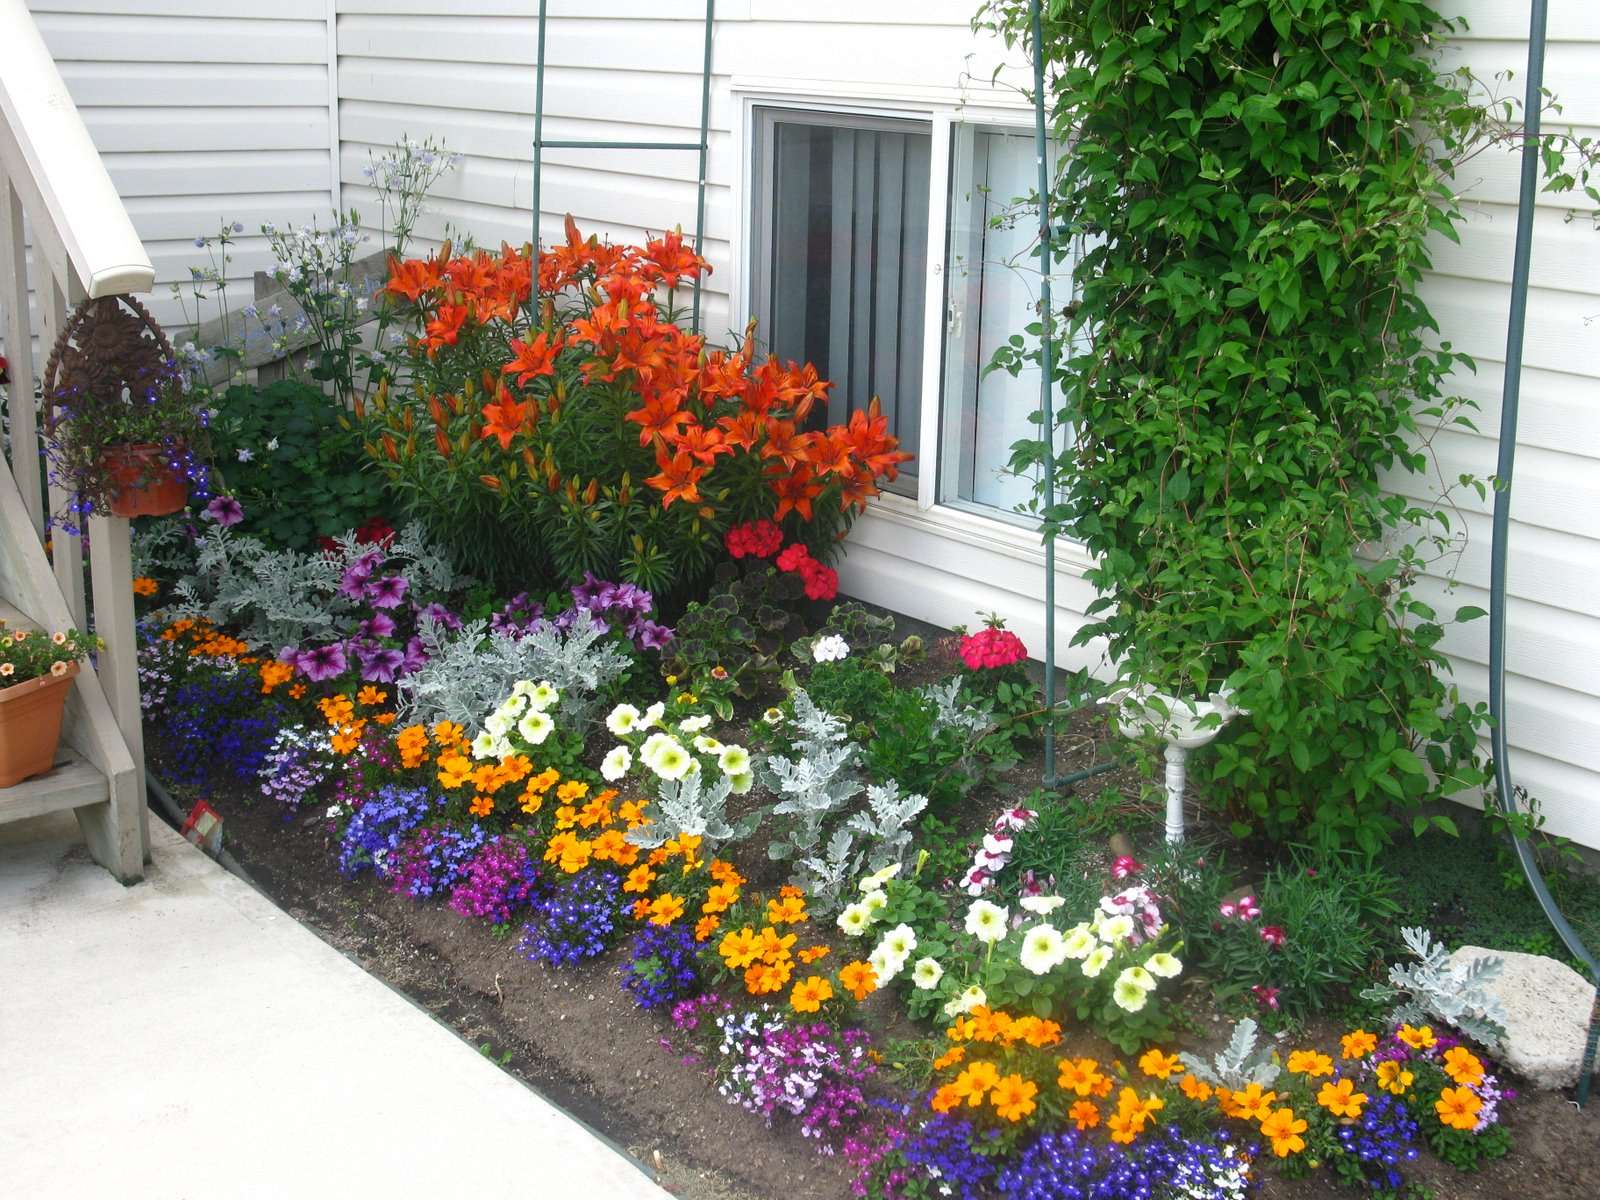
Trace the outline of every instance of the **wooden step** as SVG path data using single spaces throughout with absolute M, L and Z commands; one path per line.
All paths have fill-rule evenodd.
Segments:
M 55 764 L 49 772 L 23 781 L 9 788 L 0 788 L 0 823 L 107 801 L 110 795 L 108 781 L 100 771 L 70 748 L 63 747 L 58 750 Z

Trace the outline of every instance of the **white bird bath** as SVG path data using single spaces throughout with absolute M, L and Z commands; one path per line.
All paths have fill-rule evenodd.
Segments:
M 1232 717 L 1247 713 L 1231 704 L 1231 691 L 1216 692 L 1204 700 L 1171 696 L 1146 685 L 1123 690 L 1106 698 L 1103 703 L 1118 707 L 1118 727 L 1125 736 L 1135 739 L 1155 737 L 1165 741 L 1166 841 L 1176 844 L 1184 839 L 1184 799 L 1186 788 L 1186 759 L 1189 752 L 1209 744 Z

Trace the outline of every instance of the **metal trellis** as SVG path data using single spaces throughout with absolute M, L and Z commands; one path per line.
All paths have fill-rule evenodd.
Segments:
M 705 15 L 699 139 L 694 142 L 634 140 L 548 139 L 543 138 L 544 97 L 548 0 L 540 0 L 538 14 L 536 84 L 532 162 L 532 240 L 536 250 L 540 243 L 543 150 L 548 149 L 606 149 L 698 151 L 696 216 L 693 243 L 696 256 L 702 253 L 707 181 L 708 141 L 715 0 L 706 0 Z M 702 281 L 698 274 L 693 283 L 691 329 L 700 332 Z

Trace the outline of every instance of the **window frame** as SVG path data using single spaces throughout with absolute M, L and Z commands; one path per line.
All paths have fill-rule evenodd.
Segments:
M 789 109 L 806 116 L 926 123 L 931 133 L 922 385 L 919 445 L 911 448 L 919 457 L 916 498 L 885 492 L 869 504 L 869 512 L 898 524 L 947 529 L 954 538 L 989 544 L 1015 557 L 1032 559 L 1041 552 L 1029 519 L 985 505 L 939 499 L 940 485 L 945 473 L 943 446 L 948 292 L 945 265 L 948 250 L 954 139 L 959 125 L 1033 132 L 1032 104 L 973 100 L 959 88 L 922 89 L 910 94 L 887 90 L 881 95 L 865 95 L 860 85 L 835 87 L 819 81 L 793 82 L 735 77 L 731 82 L 734 151 L 740 157 L 730 196 L 732 277 L 730 303 L 733 327 L 743 331 L 752 317 L 760 266 L 754 198 L 768 194 L 755 174 L 760 168 L 757 134 L 761 108 Z M 1078 573 L 1093 561 L 1077 542 L 1064 535 L 1057 539 L 1059 566 Z

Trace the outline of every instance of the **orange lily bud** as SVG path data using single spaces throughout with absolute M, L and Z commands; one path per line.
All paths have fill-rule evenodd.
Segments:
M 417 450 L 417 438 L 415 433 L 411 433 L 407 438 L 404 444 L 404 453 L 407 458 L 414 458 Z
M 570 503 L 577 504 L 577 492 L 574 480 L 570 478 L 566 480 L 564 491 Z
M 436 426 L 443 426 L 447 424 L 447 419 L 444 408 L 437 398 L 431 396 L 428 401 L 430 413 Z
M 480 475 L 480 480 L 485 486 L 494 491 L 499 492 L 503 485 L 497 476 L 489 474 Z
M 352 400 L 352 410 L 355 416 L 359 420 L 365 420 L 365 406 L 361 396 L 355 395 Z
M 460 415 L 462 408 L 462 403 L 459 398 L 453 395 L 448 395 L 444 398 L 453 415 Z
M 525 465 L 531 475 L 537 468 L 537 461 L 532 451 L 531 447 L 524 447 L 522 454 L 522 458 Z
M 413 432 L 415 427 L 414 411 L 408 408 L 404 414 L 402 421 L 403 428 L 408 433 Z
M 435 432 L 435 438 L 437 447 L 442 457 L 449 458 L 451 454 L 451 444 L 448 438 L 442 430 L 436 427 Z
M 382 434 L 381 440 L 386 454 L 391 461 L 398 461 L 398 447 L 393 437 L 389 433 Z

